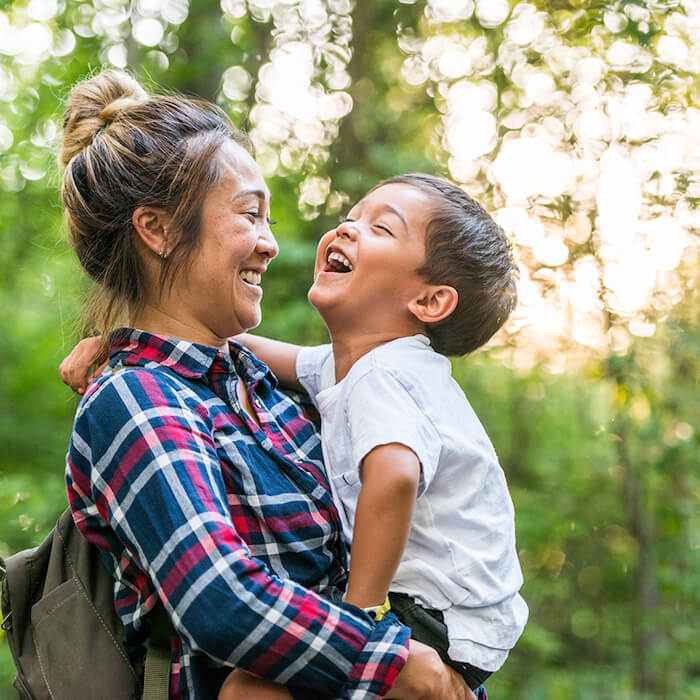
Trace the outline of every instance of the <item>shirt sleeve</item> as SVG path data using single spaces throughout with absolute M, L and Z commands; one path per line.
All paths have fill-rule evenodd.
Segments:
M 387 693 L 407 658 L 409 630 L 392 620 L 375 624 L 358 609 L 343 603 L 336 604 L 293 582 L 279 579 L 252 555 L 232 523 L 211 427 L 201 406 L 189 406 L 170 380 L 155 372 L 141 369 L 116 372 L 85 400 L 77 416 L 68 461 L 68 478 L 72 506 L 97 512 L 150 577 L 178 633 L 189 646 L 221 664 L 241 667 L 271 680 L 343 698 L 373 698 Z M 91 503 L 73 503 L 81 495 Z
M 314 402 L 318 393 L 328 387 L 323 384 L 323 370 L 325 362 L 332 361 L 332 346 L 328 344 L 318 346 L 304 347 L 297 353 L 296 366 L 297 379 L 307 392 Z
M 420 406 L 415 392 L 392 372 L 384 368 L 374 367 L 358 378 L 348 392 L 346 407 L 346 416 L 351 438 L 353 467 L 359 469 L 364 458 L 375 447 L 392 443 L 398 443 L 406 446 L 416 454 L 421 464 L 421 478 L 419 486 L 419 495 L 423 493 L 434 476 L 441 452 L 441 439 L 433 423 Z

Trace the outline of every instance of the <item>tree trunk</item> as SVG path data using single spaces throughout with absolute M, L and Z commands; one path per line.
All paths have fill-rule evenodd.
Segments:
M 331 149 L 329 170 L 330 180 L 335 181 L 334 175 L 341 171 L 354 171 L 359 174 L 346 184 L 345 188 L 352 202 L 356 201 L 364 192 L 365 188 L 359 173 L 366 173 L 370 168 L 365 144 L 357 138 L 354 126 L 356 113 L 362 109 L 361 88 L 360 82 L 363 77 L 371 74 L 367 66 L 367 38 L 372 26 L 375 12 L 372 0 L 355 0 L 355 6 L 351 14 L 353 37 L 352 53 L 347 69 L 352 83 L 348 91 L 353 100 L 353 109 L 339 124 L 339 134 Z
M 189 5 L 188 31 L 181 32 L 179 50 L 186 54 L 188 70 L 183 71 L 183 81 L 177 86 L 179 90 L 186 94 L 214 101 L 220 86 L 223 72 L 236 62 L 232 60 L 236 53 L 232 48 L 231 54 L 220 49 L 228 40 L 228 31 L 222 19 L 222 13 L 218 0 L 198 0 Z
M 638 549 L 635 595 L 635 610 L 631 620 L 631 627 L 633 646 L 633 662 L 632 675 L 635 690 L 641 693 L 654 693 L 659 685 L 651 662 L 651 658 L 657 635 L 656 624 L 654 618 L 658 605 L 656 542 L 654 516 L 648 505 L 644 471 L 645 463 L 632 454 L 627 419 L 623 409 L 617 416 L 616 432 L 620 440 L 616 442 L 619 461 L 624 473 L 623 494 L 628 528 L 637 543 Z M 619 376 L 615 376 L 616 388 L 624 386 Z

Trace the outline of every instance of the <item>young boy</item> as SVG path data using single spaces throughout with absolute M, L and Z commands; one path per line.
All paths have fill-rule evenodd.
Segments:
M 412 629 L 414 638 L 430 645 L 475 689 L 502 665 L 524 627 L 529 612 L 518 591 L 523 581 L 515 546 L 513 509 L 503 474 L 490 441 L 459 386 L 453 381 L 447 355 L 463 355 L 481 346 L 504 324 L 516 302 L 516 269 L 506 236 L 480 205 L 453 184 L 425 175 L 406 175 L 385 180 L 354 206 L 345 220 L 320 240 L 309 300 L 326 321 L 332 345 L 304 348 L 246 334 L 238 339 L 274 370 L 283 384 L 300 386 L 308 392 L 321 414 L 323 455 L 351 554 L 346 600 L 377 616 L 388 599 L 393 612 Z
M 475 689 L 501 666 L 524 628 L 529 610 L 518 593 L 523 579 L 515 547 L 514 514 L 505 479 L 489 439 L 459 386 L 452 378 L 448 355 L 464 355 L 483 345 L 503 325 L 516 303 L 516 269 L 506 236 L 484 209 L 456 186 L 428 175 L 405 175 L 383 181 L 356 204 L 339 226 L 322 237 L 318 247 L 313 286 L 307 295 L 328 326 L 332 345 L 305 348 L 246 334 L 236 338 L 271 367 L 283 385 L 305 388 L 320 412 L 325 463 L 351 555 L 347 600 L 377 618 L 389 607 L 412 630 L 412 637 L 429 645 Z M 285 689 L 236 670 L 223 687 L 219 698 L 291 698 Z

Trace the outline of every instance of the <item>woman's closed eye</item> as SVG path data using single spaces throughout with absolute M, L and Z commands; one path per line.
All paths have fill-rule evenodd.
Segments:
M 264 218 L 264 216 L 255 211 L 250 211 L 243 213 L 247 216 L 249 216 L 255 220 L 260 220 Z M 277 222 L 272 220 L 268 217 L 266 221 L 269 226 L 274 226 Z

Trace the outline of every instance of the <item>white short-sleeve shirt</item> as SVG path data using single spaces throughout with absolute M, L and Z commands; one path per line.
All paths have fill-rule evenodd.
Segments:
M 523 581 L 515 545 L 514 512 L 504 475 L 488 436 L 458 384 L 452 379 L 450 360 L 432 350 L 428 337 L 417 335 L 389 342 L 362 356 L 339 383 L 335 382 L 334 359 L 330 345 L 302 349 L 297 358 L 297 376 L 320 412 L 323 451 L 333 493 L 342 519 L 344 536 L 350 545 L 354 518 L 361 485 L 361 462 L 374 447 L 391 443 L 405 444 L 419 457 L 422 472 L 410 535 L 390 590 L 408 594 L 425 607 L 442 610 L 450 637 L 450 657 L 493 672 L 499 668 L 522 632 L 528 617 L 528 608 L 518 592 Z

